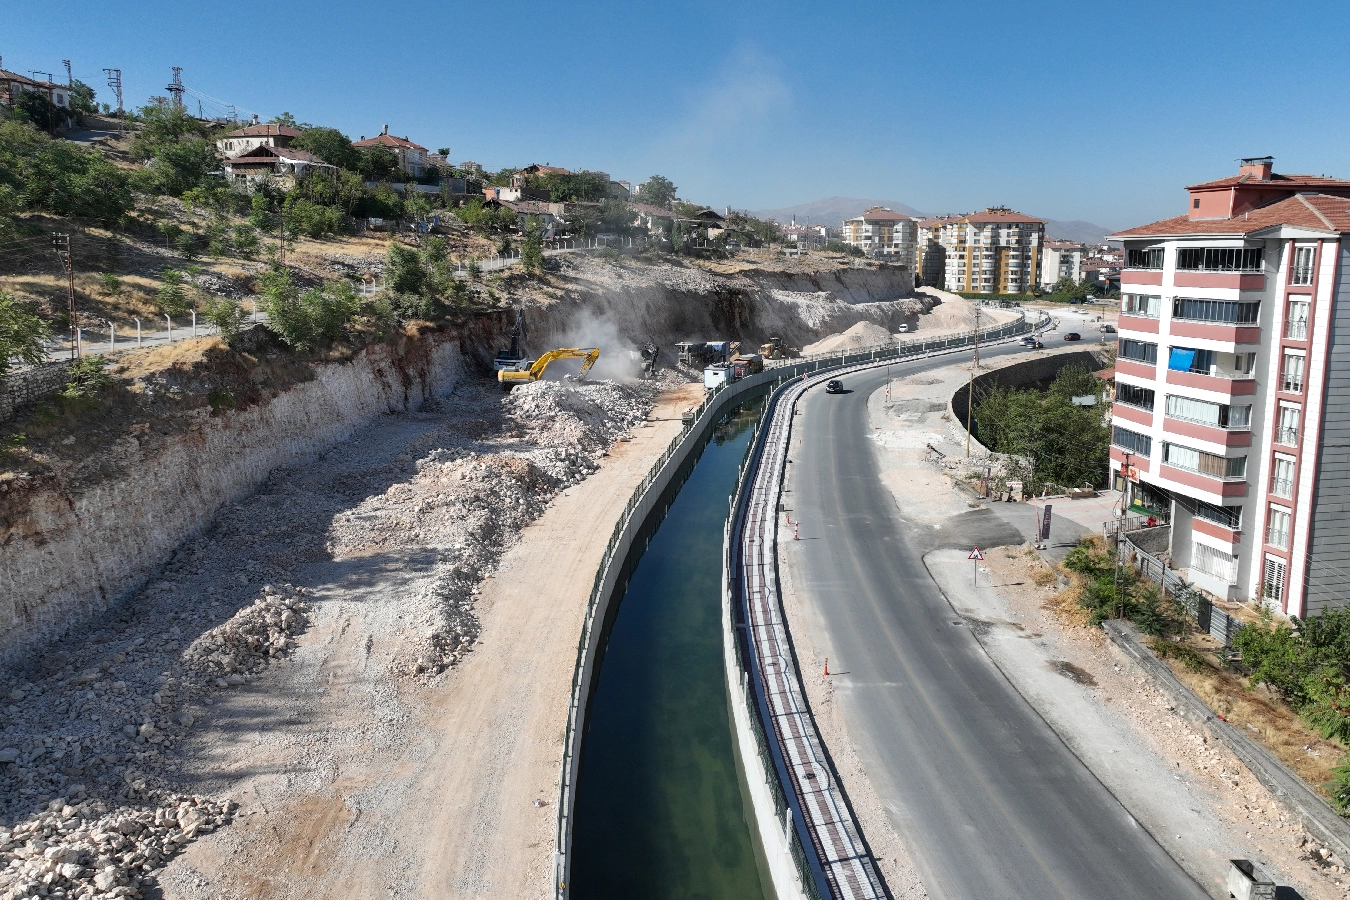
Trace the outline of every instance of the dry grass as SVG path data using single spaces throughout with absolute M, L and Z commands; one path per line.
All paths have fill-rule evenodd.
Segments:
M 1347 750 L 1339 744 L 1325 739 L 1300 719 L 1288 706 L 1265 687 L 1249 688 L 1247 679 L 1230 671 L 1219 668 L 1213 653 L 1216 644 L 1206 636 L 1192 635 L 1186 642 L 1204 655 L 1209 666 L 1202 672 L 1191 671 L 1178 659 L 1163 659 L 1178 679 L 1218 715 L 1262 745 L 1313 788 L 1325 796 L 1322 785 L 1331 779 L 1332 770 Z

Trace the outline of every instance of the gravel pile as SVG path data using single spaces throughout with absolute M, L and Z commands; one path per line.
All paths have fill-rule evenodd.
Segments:
M 154 873 L 195 836 L 231 820 L 229 781 L 211 780 L 220 768 L 204 761 L 217 727 L 213 707 L 260 679 L 275 680 L 268 667 L 292 655 L 305 628 L 323 612 L 320 595 L 338 589 L 328 571 L 371 556 L 389 566 L 414 554 L 433 560 L 425 577 L 415 573 L 385 594 L 377 652 L 386 682 L 371 697 L 386 697 L 399 678 L 431 679 L 463 659 L 478 642 L 480 627 L 474 606 L 481 582 L 558 492 L 594 473 L 609 444 L 646 417 L 660 385 L 567 380 L 519 387 L 505 397 L 495 383 L 462 385 L 454 395 L 413 414 L 389 417 L 316 459 L 274 473 L 257 493 L 222 510 L 207 532 L 183 544 L 163 570 L 138 594 L 36 654 L 25 669 L 0 673 L 0 896 L 139 897 L 154 881 Z M 367 719 L 392 730 L 387 713 L 371 709 Z M 304 752 L 322 756 L 323 739 Z
M 887 345 L 894 343 L 894 336 L 886 329 L 871 322 L 864 321 L 856 324 L 841 333 L 829 336 L 815 343 L 802 348 L 803 354 L 846 352 Z

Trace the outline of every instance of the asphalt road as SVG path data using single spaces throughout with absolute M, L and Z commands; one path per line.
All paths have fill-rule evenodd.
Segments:
M 844 672 L 833 677 L 835 693 L 868 774 L 915 859 L 931 898 L 1029 898 L 1173 900 L 1208 896 L 1084 766 L 996 668 L 927 573 L 923 554 L 942 547 L 994 546 L 1022 541 L 1018 531 L 987 509 L 961 514 L 939 529 L 918 528 L 906 522 L 880 478 L 867 412 L 868 396 L 885 384 L 885 368 L 843 377 L 847 395 L 828 395 L 816 388 L 802 398 L 791 458 L 789 505 L 803 525 L 802 568 L 798 576 L 803 602 L 817 607 L 828 633 L 817 643 Z M 907 374 L 952 364 L 949 358 L 892 367 L 893 374 Z M 988 349 L 985 359 L 1015 351 Z

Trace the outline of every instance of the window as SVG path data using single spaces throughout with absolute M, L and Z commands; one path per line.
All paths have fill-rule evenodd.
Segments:
M 1135 455 L 1147 457 L 1151 454 L 1151 437 L 1115 425 L 1112 435 L 1112 444 Z
M 1224 479 L 1242 479 L 1245 475 L 1246 456 L 1229 458 L 1170 443 L 1163 443 L 1163 462 L 1172 467 Z
M 1166 398 L 1166 417 L 1235 430 L 1244 430 L 1250 427 L 1251 405 L 1232 406 L 1224 404 L 1219 404 L 1183 396 L 1169 394 Z
M 1153 412 L 1155 401 L 1155 390 L 1124 383 L 1120 383 L 1117 387 L 1115 398 L 1115 402 Z
M 1236 557 L 1230 554 L 1208 545 L 1193 541 L 1193 547 L 1191 568 L 1230 584 L 1236 583 L 1237 565 Z
M 1150 318 L 1158 318 L 1160 314 L 1161 300 L 1160 296 L 1132 294 L 1124 294 L 1122 299 L 1121 313 L 1127 315 L 1132 315 Z
M 1265 557 L 1262 585 L 1262 599 L 1283 605 L 1284 595 L 1287 576 L 1287 565 L 1284 560 L 1273 557 Z
M 1283 357 L 1283 363 L 1281 373 L 1281 390 L 1288 393 L 1302 393 L 1304 381 L 1305 355 L 1299 352 L 1285 350 Z
M 1153 343 L 1121 338 L 1118 345 L 1118 356 L 1130 360 L 1156 365 L 1157 359 L 1157 345 Z
M 1193 209 L 1200 209 L 1200 200 L 1201 199 L 1197 198 L 1193 200 Z
M 1300 405 L 1281 401 L 1279 405 L 1278 416 L 1274 439 L 1276 443 L 1291 446 L 1296 445 L 1298 441 L 1300 414 Z
M 1269 509 L 1269 515 L 1266 538 L 1266 544 L 1281 549 L 1287 549 L 1290 535 L 1290 513 L 1288 509 L 1273 505 Z
M 1311 246 L 1295 247 L 1295 256 L 1290 275 L 1290 283 L 1294 285 L 1311 285 L 1314 271 L 1314 264 L 1315 248 Z
M 1295 461 L 1293 457 L 1280 454 L 1276 454 L 1272 471 L 1270 491 L 1273 495 L 1291 500 L 1294 483 L 1295 467 Z
M 1218 506 L 1200 501 L 1191 501 L 1196 505 L 1192 515 L 1197 517 L 1223 526 L 1233 530 L 1240 530 L 1242 506 Z
M 1290 299 L 1286 315 L 1286 338 L 1296 340 L 1305 340 L 1308 334 L 1309 302 L 1305 299 Z
M 1148 249 L 1127 249 L 1127 260 L 1126 267 L 1134 269 L 1163 269 L 1164 248 L 1150 248 Z
M 1172 317 L 1177 319 L 1234 324 L 1253 324 L 1258 321 L 1259 311 L 1259 302 L 1246 303 L 1186 298 L 1177 297 L 1172 300 Z
M 1235 272 L 1262 272 L 1264 268 L 1264 248 L 1184 248 L 1177 251 L 1177 270 Z
M 1173 371 L 1189 372 L 1199 374 L 1212 374 L 1212 370 L 1216 368 L 1216 354 L 1212 350 L 1180 347 L 1171 347 L 1169 355 L 1168 368 Z

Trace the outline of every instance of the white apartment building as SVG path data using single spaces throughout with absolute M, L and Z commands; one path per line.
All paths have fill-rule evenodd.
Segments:
M 1040 283 L 1041 287 L 1048 289 L 1064 278 L 1068 278 L 1077 283 L 1083 279 L 1083 262 L 1087 255 L 1087 248 L 1082 244 L 1068 241 L 1050 239 L 1043 243 Z
M 861 249 L 869 256 L 906 266 L 912 271 L 916 261 L 917 234 L 916 219 L 883 207 L 873 207 L 859 216 L 842 221 L 842 241 Z
M 1200 588 L 1222 599 L 1263 601 L 1290 614 L 1304 616 L 1347 604 L 1350 562 L 1350 418 L 1339 401 L 1350 395 L 1350 358 L 1335 337 L 1350 332 L 1350 180 L 1273 173 L 1271 158 L 1244 160 L 1238 175 L 1189 187 L 1187 214 L 1115 234 L 1125 247 L 1111 455 L 1113 477 L 1135 510 L 1170 521 L 1169 564 Z

